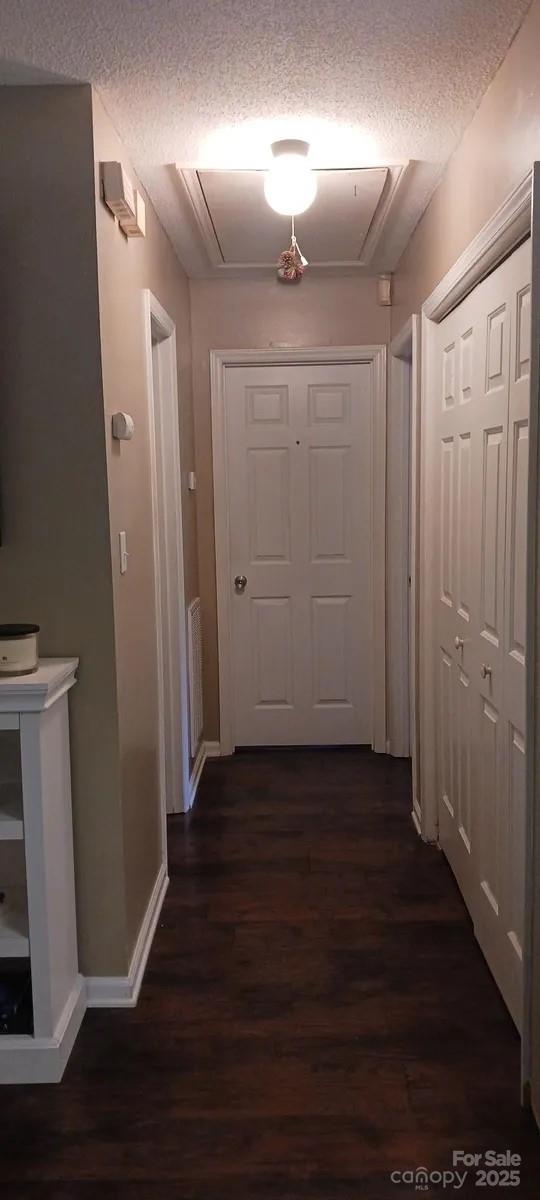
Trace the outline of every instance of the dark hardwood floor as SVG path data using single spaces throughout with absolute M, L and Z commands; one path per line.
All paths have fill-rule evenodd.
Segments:
M 472 935 L 469 920 L 442 854 L 418 841 L 410 820 L 410 788 L 407 764 L 359 751 L 254 751 L 207 764 L 192 817 L 170 820 L 170 886 L 137 1010 L 89 1011 L 62 1085 L 0 1090 L 1 1196 L 7 1200 L 294 1200 L 387 1200 L 416 1194 L 413 1185 L 392 1183 L 389 1172 L 424 1167 L 431 1171 L 450 1170 L 452 1150 L 510 1150 L 523 1156 L 521 1196 L 540 1196 L 540 1134 L 519 1103 L 519 1040 Z M 469 1180 L 460 1195 L 484 1195 Z M 428 1194 L 446 1196 L 452 1190 L 435 1184 Z

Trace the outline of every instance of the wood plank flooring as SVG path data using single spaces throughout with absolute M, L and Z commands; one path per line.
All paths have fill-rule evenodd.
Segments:
M 418 841 L 410 820 L 410 782 L 407 764 L 357 750 L 247 752 L 206 765 L 192 817 L 169 820 L 171 882 L 137 1010 L 89 1011 L 62 1085 L 0 1090 L 0 1195 L 7 1200 L 379 1200 L 417 1195 L 413 1186 L 392 1183 L 389 1173 L 423 1166 L 435 1172 L 450 1169 L 452 1150 L 510 1149 L 524 1158 L 519 1196 L 540 1196 L 540 1133 L 519 1102 L 519 1040 L 477 945 L 465 910 L 443 855 Z M 460 1195 L 482 1195 L 469 1180 Z M 434 1185 L 428 1195 L 449 1195 L 449 1190 Z

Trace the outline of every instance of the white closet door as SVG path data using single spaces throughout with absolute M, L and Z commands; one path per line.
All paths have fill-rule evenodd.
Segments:
M 479 623 L 479 636 L 474 667 L 479 700 L 471 735 L 476 737 L 476 837 L 474 850 L 476 887 L 472 913 L 477 937 L 506 1000 L 510 1000 L 508 982 L 500 960 L 506 951 L 503 921 L 503 897 L 507 850 L 504 832 L 504 813 L 507 790 L 507 753 L 504 679 L 505 673 L 505 615 L 508 417 L 511 331 L 514 315 L 508 264 L 506 263 L 483 283 L 475 300 L 479 304 L 486 332 L 485 355 L 481 369 L 485 381 L 479 408 L 479 432 L 474 463 L 475 486 L 474 491 L 475 514 L 473 547 Z
M 318 366 L 296 365 L 228 369 L 226 393 L 227 450 L 230 506 L 231 595 L 235 697 L 235 740 L 237 745 L 372 743 L 372 488 L 371 435 L 373 384 L 370 364 L 339 364 Z
M 439 835 L 472 916 L 478 938 L 516 1022 L 520 1016 L 524 783 L 524 639 L 528 384 L 527 306 L 530 280 L 530 252 L 528 242 L 491 275 L 437 328 L 435 353 L 440 390 L 431 397 L 435 412 L 435 462 L 438 479 L 438 520 L 434 524 L 436 574 L 434 599 L 437 627 L 436 680 Z
M 438 640 L 436 660 L 439 840 L 451 863 L 465 898 L 470 906 L 473 887 L 471 864 L 471 765 L 468 739 L 463 737 L 463 729 L 470 717 L 471 658 L 473 651 L 472 623 L 475 615 L 472 592 L 470 537 L 472 514 L 472 424 L 474 408 L 471 387 L 472 358 L 466 357 L 475 331 L 469 332 L 468 311 L 457 310 L 439 327 L 437 353 L 439 392 L 433 397 L 437 418 L 437 435 L 434 448 L 436 472 L 438 476 L 438 518 L 433 531 L 437 549 L 435 583 Z M 458 525 L 461 521 L 469 535 L 458 544 Z
M 437 331 L 441 389 L 438 406 L 439 539 L 436 602 L 438 610 L 438 741 L 440 842 L 451 863 L 469 908 L 474 909 L 477 879 L 478 795 L 478 756 L 474 756 L 473 726 L 479 726 L 482 610 L 489 605 L 490 638 L 497 639 L 495 627 L 502 613 L 503 580 L 500 574 L 504 544 L 504 428 L 506 421 L 509 334 L 506 310 L 500 311 L 493 294 L 498 282 L 491 276 L 444 321 Z M 482 541 L 486 543 L 484 559 L 493 570 L 481 576 Z
M 507 450 L 504 569 L 504 609 L 499 651 L 496 662 L 498 691 L 503 693 L 497 709 L 500 772 L 494 787 L 489 762 L 489 740 L 480 743 L 485 775 L 482 790 L 485 832 L 481 839 L 480 884 L 476 934 L 516 1023 L 520 1028 L 522 1011 L 525 844 L 525 643 L 528 438 L 530 394 L 530 316 L 531 244 L 529 239 L 503 266 L 506 303 L 510 317 L 510 355 L 506 436 Z M 496 801 L 495 813 L 490 810 L 489 793 L 492 788 Z M 489 716 L 491 699 L 488 691 L 484 698 L 484 708 Z

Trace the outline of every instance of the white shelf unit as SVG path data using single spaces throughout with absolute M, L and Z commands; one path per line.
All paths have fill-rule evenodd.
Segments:
M 24 837 L 22 785 L 17 781 L 10 781 L 0 782 L 0 841 L 22 841 Z
M 26 886 L 21 885 L 10 887 L 7 891 L 5 902 L 0 904 L 0 958 L 29 957 L 29 936 L 28 917 L 26 897 Z
M 28 959 L 32 978 L 33 1034 L 0 1035 L 0 1084 L 55 1082 L 60 1081 L 83 1017 L 86 1005 L 85 984 L 78 968 L 76 929 L 69 743 L 68 692 L 75 682 L 78 659 L 42 659 L 35 674 L 19 677 L 0 677 L 0 760 L 2 753 L 1 731 L 11 731 L 17 743 L 18 772 L 13 769 L 13 739 L 9 743 L 8 764 L 4 772 L 0 763 L 0 965 L 3 959 Z

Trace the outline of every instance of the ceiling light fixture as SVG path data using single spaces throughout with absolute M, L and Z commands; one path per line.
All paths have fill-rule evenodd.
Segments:
M 306 211 L 314 200 L 317 190 L 317 182 L 314 174 L 308 164 L 309 143 L 294 138 L 273 142 L 272 147 L 273 162 L 264 182 L 265 197 L 271 208 L 281 215 L 294 216 Z

